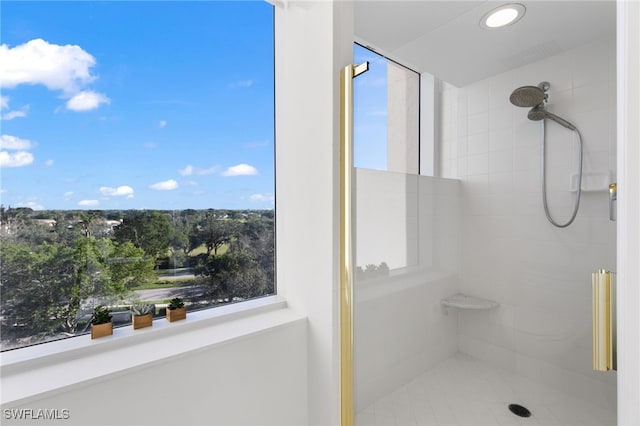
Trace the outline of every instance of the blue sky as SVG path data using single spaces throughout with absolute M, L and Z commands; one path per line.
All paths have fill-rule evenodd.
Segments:
M 5 207 L 31 207 L 35 209 L 95 209 L 272 208 L 274 191 L 273 32 L 272 6 L 263 1 L 247 2 L 174 2 L 2 1 L 0 23 L 0 131 L 1 201 Z
M 359 64 L 369 61 L 369 70 L 355 78 L 354 83 L 354 167 L 382 170 L 387 170 L 387 59 L 355 43 L 354 48 L 354 63 Z

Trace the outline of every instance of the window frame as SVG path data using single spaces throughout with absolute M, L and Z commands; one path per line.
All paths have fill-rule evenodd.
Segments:
M 423 163 L 423 139 L 425 135 L 424 131 L 423 114 L 423 97 L 425 92 L 423 88 L 423 74 L 381 52 L 365 42 L 356 40 L 353 44 L 372 53 L 397 66 L 416 75 L 418 87 L 417 92 L 417 134 L 416 149 L 417 153 L 416 162 L 416 173 L 404 171 L 401 172 L 388 169 L 388 156 L 387 159 L 387 168 L 383 169 L 371 169 L 374 170 L 387 171 L 397 173 L 403 173 L 417 175 L 422 175 Z M 389 148 L 388 137 L 386 143 L 387 151 Z M 358 168 L 369 169 L 368 167 L 362 167 Z M 388 91 L 388 80 L 386 86 Z M 353 106 L 355 111 L 356 105 Z M 388 100 L 387 105 L 388 108 Z

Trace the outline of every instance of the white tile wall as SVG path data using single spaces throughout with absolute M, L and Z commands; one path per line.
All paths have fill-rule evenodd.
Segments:
M 502 306 L 495 312 L 465 312 L 460 315 L 459 334 L 460 350 L 490 362 L 505 366 L 534 379 L 592 400 L 605 400 L 615 405 L 615 373 L 596 373 L 591 371 L 590 350 L 590 282 L 591 272 L 601 268 L 615 270 L 615 224 L 608 221 L 607 191 L 584 192 L 578 218 L 569 228 L 558 229 L 549 224 L 544 215 L 541 197 L 541 124 L 526 119 L 527 109 L 510 105 L 508 96 L 515 88 L 525 85 L 535 85 L 544 80 L 550 82 L 548 110 L 575 124 L 584 136 L 584 173 L 615 175 L 615 40 L 603 40 L 462 88 L 444 85 L 442 93 L 447 109 L 442 115 L 443 145 L 440 167 L 443 176 L 461 179 L 462 185 L 462 259 L 460 287 L 466 293 L 497 300 Z M 552 122 L 547 122 L 549 204 L 558 221 L 566 221 L 572 209 L 574 193 L 569 192 L 570 176 L 577 171 L 574 134 Z

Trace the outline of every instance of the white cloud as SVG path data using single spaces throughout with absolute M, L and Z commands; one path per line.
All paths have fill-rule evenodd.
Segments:
M 17 150 L 26 150 L 31 149 L 33 145 L 31 141 L 14 136 L 5 134 L 0 136 L 0 148 L 4 149 Z
M 142 146 L 147 149 L 156 149 L 158 146 L 158 144 L 154 142 L 144 142 Z
M 75 193 L 72 191 L 68 191 L 64 193 L 63 196 L 67 198 L 72 196 Z
M 173 190 L 177 189 L 179 185 L 178 184 L 175 180 L 171 179 L 169 180 L 163 181 L 150 185 L 150 188 L 156 190 Z
M 193 175 L 202 176 L 208 175 L 216 173 L 220 170 L 220 166 L 213 166 L 205 169 L 203 168 L 195 167 L 191 165 L 187 165 L 185 168 L 178 170 L 178 173 L 183 176 L 189 176 Z
M 4 134 L 6 135 L 0 135 L 0 148 L 4 150 L 0 152 L 0 167 L 23 167 L 32 164 L 34 160 L 34 155 L 25 150 L 31 149 L 34 145 L 31 141 L 14 136 Z M 7 150 L 12 150 L 17 152 L 10 152 Z
M 108 187 L 105 186 L 98 188 L 102 195 L 109 197 L 121 196 L 125 196 L 128 198 L 132 198 L 134 195 L 134 191 L 132 187 L 124 185 L 125 186 L 120 186 L 116 188 Z
M 250 201 L 255 202 L 269 202 L 273 203 L 275 200 L 275 198 L 273 194 L 252 194 L 249 198 Z
M 12 110 L 5 112 L 0 113 L 0 119 L 5 121 L 11 120 L 15 118 L 24 117 L 26 116 L 29 109 L 29 105 L 26 105 L 18 110 Z M 9 109 L 9 97 L 0 95 L 0 111 L 7 109 Z
M 54 160 L 50 159 L 48 160 L 46 160 L 45 163 L 46 166 L 52 166 L 54 164 Z
M 66 104 L 67 108 L 74 111 L 86 111 L 98 108 L 101 104 L 110 103 L 110 99 L 106 95 L 89 90 L 84 90 L 86 86 L 98 78 L 90 72 L 97 62 L 94 57 L 77 45 L 58 45 L 50 43 L 42 39 L 35 39 L 14 47 L 4 44 L 0 45 L 0 88 L 9 89 L 25 84 L 30 85 L 43 85 L 49 89 L 63 92 L 62 98 L 68 99 Z M 3 113 L 1 119 L 8 120 L 26 116 L 30 106 L 26 105 L 20 109 Z M 8 98 L 3 98 L 0 103 L 3 109 L 8 108 Z
M 91 91 L 82 91 L 71 98 L 67 101 L 66 105 L 67 109 L 75 111 L 87 111 L 92 110 L 98 108 L 102 104 L 110 104 L 110 99 L 103 94 Z
M 6 151 L 0 151 L 0 167 L 21 167 L 29 165 L 33 163 L 34 159 L 33 155 L 31 153 L 24 151 L 19 151 L 14 153 L 10 153 Z
M 193 174 L 194 172 L 194 167 L 191 165 L 187 165 L 185 168 L 181 169 L 178 170 L 178 173 L 183 176 L 189 176 Z
M 244 164 L 239 164 L 228 168 L 220 174 L 228 177 L 233 176 L 237 176 L 258 175 L 258 170 L 254 167 L 250 165 L 242 163 Z
M 95 206 L 99 204 L 99 201 L 97 200 L 82 200 L 78 202 L 79 207 L 80 206 Z
M 76 45 L 67 45 L 63 46 L 50 43 L 41 39 L 35 39 L 12 48 L 5 44 L 0 45 L 0 87 L 7 88 L 13 88 L 22 84 L 41 84 L 52 90 L 61 90 L 67 94 L 72 94 L 96 79 L 89 70 L 96 64 L 94 57 Z
M 250 79 L 246 80 L 242 80 L 234 82 L 229 85 L 232 88 L 245 88 L 250 87 L 254 84 L 254 80 Z
M 164 128 L 167 124 L 167 121 L 165 120 L 160 120 L 158 125 L 160 128 Z
M 26 117 L 28 109 L 29 109 L 28 105 L 19 110 L 15 110 L 2 114 L 1 119 L 4 120 L 8 121 L 13 119 L 16 118 Z

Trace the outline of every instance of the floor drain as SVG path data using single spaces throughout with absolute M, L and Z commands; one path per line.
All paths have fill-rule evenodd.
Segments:
M 510 404 L 508 407 L 511 412 L 520 417 L 530 417 L 531 413 L 527 408 L 522 406 L 518 404 Z

